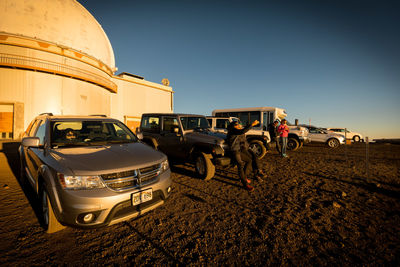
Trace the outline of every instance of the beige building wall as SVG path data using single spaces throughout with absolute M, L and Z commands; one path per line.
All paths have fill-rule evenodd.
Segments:
M 168 113 L 173 112 L 173 95 L 174 93 L 171 87 L 143 80 L 143 79 L 133 77 L 128 74 L 124 74 L 113 77 L 113 82 L 117 85 L 118 93 L 111 96 L 111 117 L 117 118 L 127 124 L 129 128 L 135 132 L 137 127 L 139 126 L 140 119 L 143 113 L 152 112 L 159 112 Z
M 87 82 L 51 74 L 38 72 L 15 69 L 0 68 L 0 96 L 1 102 L 6 102 L 10 103 L 19 102 L 24 104 L 24 128 L 26 128 L 30 121 L 36 116 L 41 113 L 50 112 L 54 114 L 69 115 L 78 115 L 101 114 L 110 115 L 110 97 L 111 93 L 104 89 L 96 85 Z M 16 132 L 13 136 L 17 137 L 21 134 Z

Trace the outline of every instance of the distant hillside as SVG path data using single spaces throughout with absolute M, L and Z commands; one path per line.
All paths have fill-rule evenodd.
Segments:
M 373 139 L 374 142 L 379 143 L 385 143 L 396 144 L 400 144 L 400 138 L 395 138 L 397 139 Z

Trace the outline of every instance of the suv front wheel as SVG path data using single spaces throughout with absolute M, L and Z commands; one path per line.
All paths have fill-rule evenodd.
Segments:
M 201 178 L 205 180 L 209 180 L 213 178 L 215 174 L 215 167 L 211 160 L 212 156 L 210 154 L 206 154 L 206 153 L 201 152 L 197 154 L 196 153 L 195 162 L 195 169 L 200 178 Z
M 47 233 L 54 233 L 61 230 L 65 228 L 65 227 L 60 224 L 57 219 L 53 211 L 53 208 L 46 190 L 42 185 L 40 192 L 40 197 L 42 210 L 42 214 L 43 226 L 45 229 Z

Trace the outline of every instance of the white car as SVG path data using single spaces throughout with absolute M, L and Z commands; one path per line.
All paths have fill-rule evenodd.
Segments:
M 347 129 L 343 128 L 327 128 L 328 131 L 330 131 L 341 134 L 342 135 L 346 136 L 346 138 L 354 141 L 355 142 L 359 142 L 363 140 L 363 138 L 361 134 L 356 132 L 353 132 Z
M 344 135 L 338 134 L 331 131 L 328 131 L 324 129 L 313 126 L 305 125 L 301 125 L 309 130 L 309 132 L 308 136 L 311 140 L 311 142 L 318 142 L 327 144 L 330 148 L 336 148 L 340 146 L 341 144 L 345 144 L 345 139 Z

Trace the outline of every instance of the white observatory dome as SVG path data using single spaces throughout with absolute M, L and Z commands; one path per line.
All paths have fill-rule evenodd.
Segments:
M 0 32 L 8 33 L 37 39 L 57 44 L 59 46 L 78 51 L 99 60 L 112 70 L 115 70 L 115 60 L 112 47 L 108 38 L 101 26 L 93 16 L 80 4 L 74 0 L 2 0 L 0 3 Z

